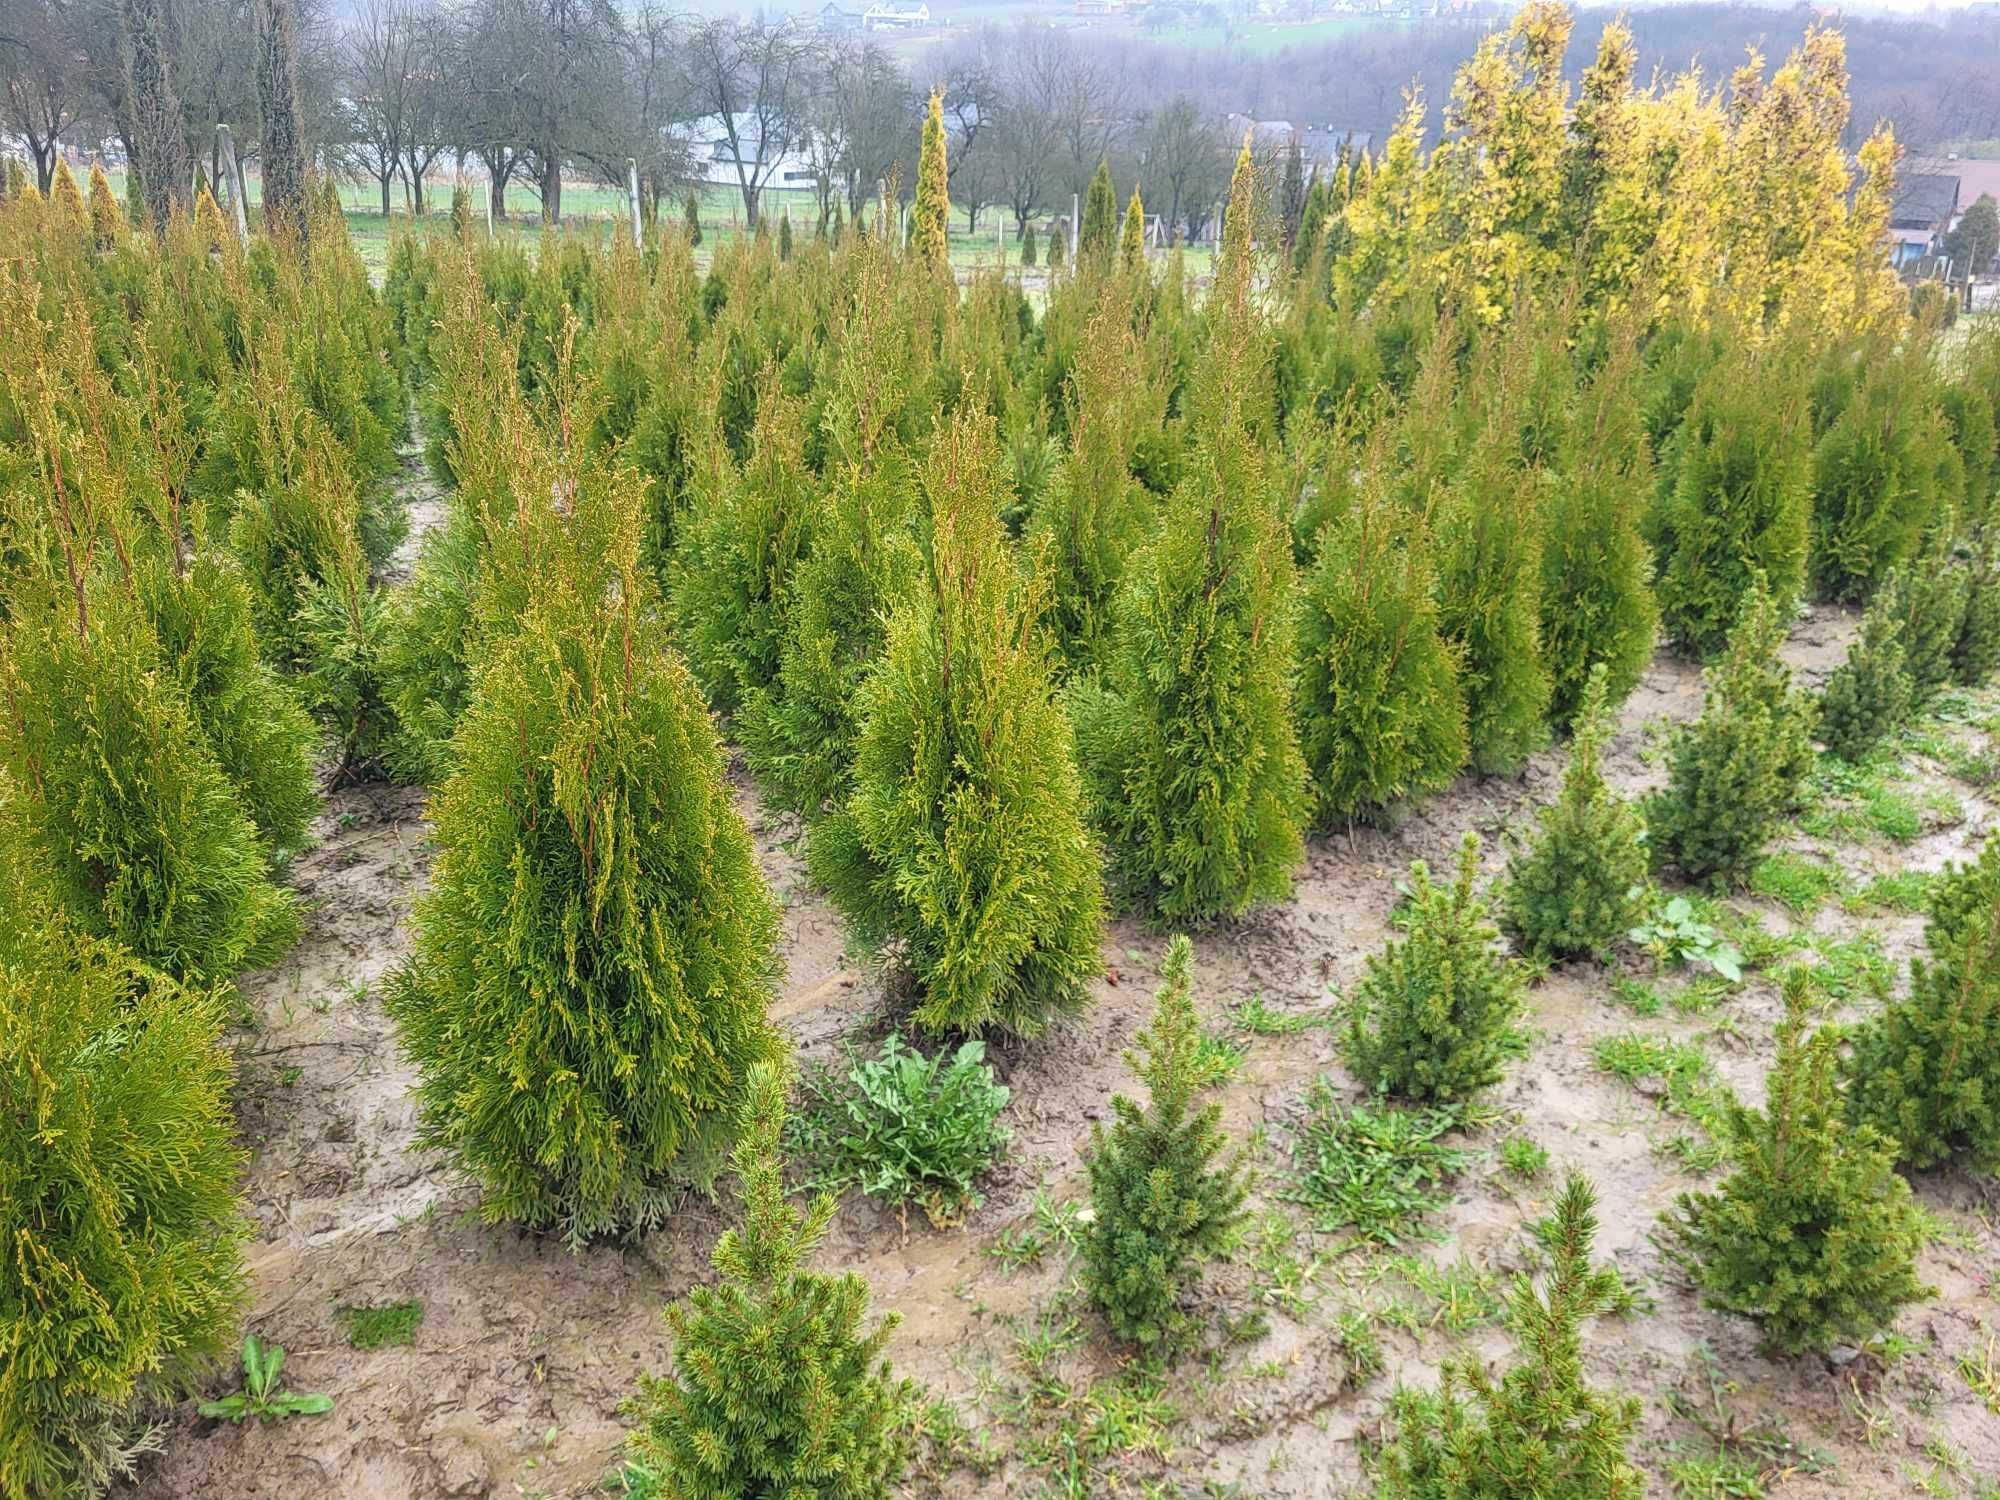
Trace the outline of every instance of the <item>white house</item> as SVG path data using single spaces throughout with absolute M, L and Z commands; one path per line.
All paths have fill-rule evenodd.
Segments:
M 931 25 L 931 14 L 927 3 L 912 5 L 893 3 L 874 3 L 863 12 L 863 27 L 869 31 L 898 30 L 926 30 Z

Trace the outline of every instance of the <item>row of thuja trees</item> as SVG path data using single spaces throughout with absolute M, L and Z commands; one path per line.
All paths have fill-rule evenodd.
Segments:
M 1387 817 L 1471 767 L 1503 772 L 1571 726 L 1580 770 L 1507 885 L 1506 918 L 1524 947 L 1578 954 L 1615 942 L 1651 862 L 1700 878 L 1740 872 L 1795 804 L 1815 718 L 1774 660 L 1784 618 L 1807 594 L 1868 603 L 1870 627 L 1820 717 L 1888 727 L 1945 678 L 1987 674 L 1997 352 L 1911 321 L 1879 255 L 1892 145 L 1873 140 L 1850 181 L 1838 37 L 1821 31 L 1771 75 L 1640 91 L 1617 28 L 1574 101 L 1560 78 L 1565 13 L 1539 5 L 1480 49 L 1430 155 L 1410 128 L 1327 187 L 1291 255 L 1260 255 L 1247 156 L 1211 286 L 1095 235 L 1037 309 L 1000 273 L 954 285 L 936 240 L 740 244 L 702 270 L 688 246 L 399 240 L 378 299 L 325 212 L 303 245 L 237 247 L 210 203 L 160 240 L 133 237 L 73 184 L 4 210 L 10 342 L 0 355 L 7 575 L 0 831 L 10 849 L 8 1119 L 9 1257 L 0 1480 L 31 1495 L 87 1488 L 130 1451 L 130 1412 L 227 1337 L 239 1274 L 221 1030 L 229 976 L 282 950 L 299 919 L 279 876 L 314 808 L 311 760 L 430 785 L 439 856 L 387 1004 L 421 1073 L 421 1133 L 482 1184 L 484 1212 L 584 1239 L 661 1222 L 682 1184 L 712 1180 L 734 1141 L 749 1217 L 717 1251 L 724 1284 L 676 1313 L 676 1375 L 646 1388 L 639 1456 L 675 1493 L 790 1484 L 829 1494 L 877 1494 L 899 1467 L 901 1400 L 857 1283 L 799 1269 L 831 1210 L 786 1205 L 776 1171 L 784 1050 L 765 1013 L 778 980 L 777 919 L 723 774 L 722 725 L 770 802 L 804 819 L 810 870 L 899 977 L 921 1031 L 1038 1033 L 1088 1004 L 1107 898 L 1182 926 L 1284 898 L 1309 828 Z M 1229 1232 L 1243 1195 L 1195 1070 L 1189 950 L 1177 944 L 1139 1061 L 1151 1102 L 1125 1107 L 1093 1151 L 1089 1283 L 1119 1336 L 1171 1345 L 1186 1278 Z M 1871 1030 L 1869 1073 L 1773 1093 L 1874 1128 L 1827 1139 L 1895 1215 L 1882 1164 L 1988 1152 L 1976 1028 L 1991 1028 L 1990 889 L 1968 885 L 1909 999 Z M 1349 1054 L 1390 1092 L 1453 1097 L 1492 1082 L 1520 999 L 1463 873 L 1369 977 Z M 1605 1300 L 1581 1186 L 1563 1197 L 1558 1277 L 1519 1296 L 1545 1366 L 1405 1408 L 1407 1485 L 1434 1485 L 1438 1432 L 1518 1437 L 1552 1368 L 1575 1396 L 1575 1322 Z M 1661 635 L 1715 662 L 1708 709 L 1675 743 L 1671 785 L 1643 811 L 1619 806 L 1588 765 Z M 375 586 L 401 527 L 387 482 L 408 379 L 448 502 L 403 588 Z M 1829 1044 L 1797 1038 L 1779 1068 L 1822 1067 Z M 1591 1424 L 1622 1449 L 1623 1405 Z

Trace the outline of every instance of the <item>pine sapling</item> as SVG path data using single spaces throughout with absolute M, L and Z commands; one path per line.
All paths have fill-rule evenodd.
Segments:
M 1683 1194 L 1667 1223 L 1669 1251 L 1690 1273 L 1708 1305 L 1753 1318 L 1771 1347 L 1788 1355 L 1873 1336 L 1890 1323 L 1902 1306 L 1934 1294 L 1917 1279 L 1914 1260 L 1924 1238 L 1909 1187 L 1894 1171 L 1895 1143 L 1869 1124 L 1852 1124 L 1839 1086 L 1840 1040 L 1833 1027 L 1810 1032 L 1811 972 L 1796 967 L 1785 976 L 1785 1011 L 1762 1111 L 1731 1103 L 1727 1128 L 1731 1175 L 1713 1192 Z
M 1450 885 L 1437 885 L 1421 860 L 1411 867 L 1406 936 L 1369 957 L 1366 974 L 1356 991 L 1346 1039 L 1348 1063 L 1360 1078 L 1383 1091 L 1416 1100 L 1463 1101 L 1499 1080 L 1504 1060 L 1517 1044 L 1524 981 L 1519 966 L 1494 949 L 1498 933 L 1487 921 L 1487 908 L 1476 892 L 1480 843 L 1470 832 L 1461 845 L 1456 876 Z
M 1905 603 L 1902 576 L 1893 572 L 1882 583 L 1863 618 L 1861 629 L 1841 666 L 1829 677 L 1821 696 L 1817 731 L 1828 752 L 1849 763 L 1858 763 L 1903 723 L 1912 706 L 1912 685 L 1906 667 L 1904 644 Z
M 1201 1031 L 1192 996 L 1192 947 L 1186 936 L 1176 936 L 1168 946 L 1153 1018 L 1125 1059 L 1149 1090 L 1144 1108 L 1122 1095 L 1113 1096 L 1111 1130 L 1094 1125 L 1088 1165 L 1094 1212 L 1083 1246 L 1086 1287 L 1118 1335 L 1150 1349 L 1172 1342 L 1187 1327 L 1179 1296 L 1203 1263 L 1223 1251 L 1244 1219 L 1249 1174 L 1240 1154 L 1228 1155 L 1219 1101 L 1200 1102 L 1216 1082 L 1201 1057 Z
M 1933 889 L 1926 935 L 1928 958 L 1912 959 L 1909 995 L 1892 1002 L 1856 1036 L 1850 1074 L 1852 1114 L 1894 1140 L 1899 1162 L 1919 1170 L 1962 1158 L 1983 1172 L 2000 1167 L 2000 839 L 1989 840 L 1978 861 L 1952 869 Z
M 1676 730 L 1669 749 L 1670 777 L 1667 787 L 1648 800 L 1645 811 L 1656 864 L 1675 865 L 1693 879 L 1739 875 L 1749 869 L 1796 802 L 1801 784 L 1812 763 L 1813 708 L 1778 655 L 1784 632 L 1772 596 L 1760 583 L 1752 588 L 1723 658 L 1706 672 L 1706 690 L 1701 718 Z
M 893 1313 L 867 1330 L 868 1284 L 853 1271 L 833 1276 L 805 1266 L 823 1238 L 837 1205 L 824 1193 L 803 1211 L 785 1199 L 780 1147 L 785 1115 L 783 1070 L 769 1061 L 751 1069 L 733 1164 L 742 1201 L 742 1220 L 722 1235 L 711 1257 L 720 1283 L 695 1289 L 665 1313 L 674 1343 L 674 1373 L 645 1379 L 626 1409 L 643 1423 L 628 1439 L 628 1479 L 644 1492 L 672 1496 L 812 1496 L 824 1500 L 887 1500 L 900 1481 L 909 1459 L 907 1412 L 917 1393 L 912 1382 L 897 1379 L 882 1351 L 897 1320 Z
M 1636 807 L 1614 792 L 1604 778 L 1600 760 L 1612 729 L 1605 669 L 1600 665 L 1591 671 L 1574 721 L 1570 760 L 1558 800 L 1539 811 L 1533 840 L 1510 858 L 1503 907 L 1504 923 L 1529 951 L 1549 958 L 1606 953 L 1643 915 L 1648 870 L 1643 825 Z
M 1614 1308 L 1627 1293 L 1616 1270 L 1590 1265 L 1597 1224 L 1594 1193 L 1585 1177 L 1571 1175 L 1562 1191 L 1552 1220 L 1545 1292 L 1526 1274 L 1515 1277 L 1508 1318 L 1518 1352 L 1511 1367 L 1496 1381 L 1473 1354 L 1446 1363 L 1435 1395 L 1400 1388 L 1392 1399 L 1390 1418 L 1395 1430 L 1378 1459 L 1376 1494 L 1383 1500 L 1641 1500 L 1646 1482 L 1625 1456 L 1640 1415 L 1639 1401 L 1590 1388 L 1583 1378 L 1581 1332 L 1584 1320 Z

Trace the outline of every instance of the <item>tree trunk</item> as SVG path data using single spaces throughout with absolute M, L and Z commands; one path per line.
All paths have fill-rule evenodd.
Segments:
M 164 228 L 175 209 L 191 209 L 191 159 L 171 74 L 176 38 L 170 0 L 121 0 L 120 12 L 134 142 L 130 165 L 137 174 L 147 212 L 157 231 Z
M 412 201 L 411 212 L 416 219 L 421 220 L 425 217 L 427 210 L 423 172 L 414 161 L 406 172 L 406 185 L 410 193 Z
M 282 225 L 289 232 L 302 237 L 307 228 L 307 196 L 301 122 L 297 97 L 294 25 L 290 0 L 253 0 L 256 37 L 256 83 L 262 119 L 261 153 L 263 223 L 268 233 Z
M 561 217 L 561 194 L 562 190 L 560 157 L 553 149 L 544 150 L 541 183 L 542 219 L 545 226 L 554 227 L 559 226 Z
M 385 221 L 390 217 L 392 208 L 391 191 L 394 170 L 392 168 L 380 175 L 379 181 L 380 185 L 381 211 Z
M 504 221 L 505 213 L 507 177 L 511 171 L 511 167 L 505 167 L 489 162 L 489 202 L 491 215 L 494 225 L 498 226 Z

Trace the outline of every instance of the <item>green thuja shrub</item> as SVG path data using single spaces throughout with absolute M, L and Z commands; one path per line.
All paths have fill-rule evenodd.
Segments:
M 300 930 L 295 900 L 272 883 L 264 841 L 177 681 L 171 676 L 141 604 L 108 578 L 87 588 L 82 604 L 15 594 L 13 627 L 0 652 L 0 761 L 12 788 L 0 811 L 0 838 L 6 857 L 29 862 L 59 907 L 85 931 L 115 940 L 142 959 L 178 976 L 218 979 L 277 956 Z
M 1123 893 L 1165 920 L 1187 921 L 1234 915 L 1288 896 L 1307 818 L 1306 772 L 1292 716 L 1295 581 L 1289 536 L 1266 492 L 1261 455 L 1242 424 L 1241 350 L 1214 354 L 1203 434 L 1187 458 L 1183 478 L 1162 508 L 1152 539 L 1131 562 L 1116 604 L 1113 638 L 1101 686 L 1073 699 L 1093 811 Z
M 628 1439 L 625 1481 L 629 1492 L 666 1497 L 787 1496 L 831 1500 L 888 1500 L 910 1460 L 908 1411 L 918 1394 L 912 1382 L 897 1379 L 882 1352 L 896 1321 L 894 1313 L 867 1329 L 868 1284 L 853 1271 L 834 1276 L 805 1266 L 824 1237 L 837 1205 L 823 1194 L 803 1212 L 785 1199 L 780 1146 L 785 1115 L 783 1073 L 775 1063 L 758 1064 L 749 1075 L 740 1135 L 732 1158 L 743 1204 L 743 1220 L 722 1235 L 711 1257 L 720 1283 L 695 1289 L 665 1313 L 674 1344 L 674 1373 L 645 1379 L 626 1410 L 642 1422 Z
M 865 944 L 892 949 L 919 992 L 916 1020 L 930 1030 L 976 1031 L 989 1026 L 1031 1035 L 1088 1003 L 1087 982 L 1100 968 L 1101 871 L 1086 823 L 1069 722 L 1053 698 L 1050 667 L 996 514 L 1004 461 L 989 424 L 967 415 L 939 434 L 926 475 L 935 532 L 928 578 L 905 594 L 889 621 L 886 645 L 859 692 L 853 786 L 838 808 L 812 830 L 808 862 Z
M 430 889 L 417 905 L 415 949 L 385 996 L 406 1052 L 417 1065 L 420 1137 L 482 1183 L 484 1215 L 558 1229 L 571 1242 L 662 1222 L 681 1183 L 709 1175 L 751 1067 L 779 1046 L 764 1016 L 778 972 L 776 914 L 733 801 L 711 719 L 692 676 L 667 642 L 638 569 L 637 481 L 585 469 L 570 476 L 571 513 L 546 512 L 523 543 L 540 557 L 541 597 L 481 662 L 473 699 L 456 731 L 449 775 L 428 810 L 438 851 Z M 609 527 L 603 546 L 572 533 Z
M 1528 479 L 1487 456 L 1475 460 L 1466 476 L 1443 498 L 1434 521 L 1440 627 L 1443 638 L 1457 649 L 1470 759 L 1481 771 L 1511 773 L 1548 740 L 1547 715 L 1552 685 L 1539 643 L 1542 571 L 1540 543 Z
M 878 454 L 866 469 L 852 469 L 829 481 L 830 493 L 815 520 L 812 551 L 793 573 L 776 682 L 748 693 L 738 711 L 737 725 L 750 767 L 772 802 L 814 818 L 844 797 L 850 786 L 858 725 L 857 694 L 885 643 L 886 621 L 896 603 L 918 586 L 925 568 L 920 498 L 914 466 L 899 448 Z
M 1966 604 L 1957 636 L 1951 647 L 1951 679 L 1959 686 L 1982 687 L 2000 666 L 2000 527 L 1988 526 L 1981 536 L 1967 570 Z
M 1550 958 L 1607 953 L 1645 915 L 1648 866 L 1644 827 L 1636 807 L 1616 794 L 1604 779 L 1600 760 L 1613 727 L 1608 700 L 1608 673 L 1601 667 L 1592 671 L 1574 722 L 1569 764 L 1557 800 L 1540 810 L 1532 839 L 1510 858 L 1503 902 L 1504 923 L 1528 951 Z
M 1771 1348 L 1790 1354 L 1874 1336 L 1907 1304 L 1933 1294 L 1916 1279 L 1915 1257 L 1924 1240 L 1911 1190 L 1894 1171 L 1895 1144 L 1869 1124 L 1852 1124 L 1839 1087 L 1840 1039 L 1832 1027 L 1808 1033 L 1811 974 L 1799 967 L 1785 977 L 1785 1011 L 1762 1111 L 1731 1103 L 1727 1118 L 1729 1177 L 1713 1192 L 1684 1194 L 1666 1223 L 1669 1253 L 1688 1270 L 1709 1305 L 1754 1319 Z
M 1819 441 L 1813 455 L 1812 566 L 1815 583 L 1827 597 L 1844 600 L 1864 599 L 1890 570 L 1914 559 L 1935 503 L 1936 428 L 1930 410 L 1931 381 L 1912 361 L 1931 357 L 1923 352 L 1871 359 L 1857 391 Z
M 239 569 L 222 555 L 200 554 L 180 572 L 156 560 L 141 564 L 135 576 L 141 603 L 196 722 L 268 850 L 278 853 L 300 850 L 319 802 L 312 763 L 320 736 L 300 697 L 258 654 L 251 618 L 251 599 Z
M 1399 1389 L 1391 1400 L 1389 1435 L 1378 1459 L 1375 1495 L 1384 1500 L 1638 1500 L 1645 1492 L 1644 1479 L 1625 1456 L 1641 1412 L 1639 1401 L 1595 1390 L 1583 1381 L 1581 1333 L 1584 1320 L 1619 1306 L 1629 1294 L 1615 1269 L 1590 1265 L 1597 1225 L 1594 1194 L 1586 1178 L 1573 1174 L 1565 1184 L 1546 1237 L 1549 1253 L 1545 1292 L 1526 1273 L 1515 1277 L 1507 1315 L 1517 1350 L 1513 1364 L 1496 1380 L 1471 1353 L 1446 1363 L 1436 1394 Z
M 1151 1025 L 1140 1033 L 1126 1062 L 1148 1087 L 1146 1106 L 1114 1094 L 1112 1128 L 1094 1126 L 1087 1163 L 1094 1213 L 1083 1242 L 1085 1287 L 1118 1335 L 1148 1349 L 1172 1342 L 1187 1325 L 1178 1300 L 1186 1282 L 1207 1261 L 1225 1250 L 1245 1218 L 1249 1175 L 1240 1155 L 1228 1155 L 1219 1102 L 1202 1098 L 1218 1081 L 1203 1059 L 1201 1031 L 1192 996 L 1192 946 L 1185 936 L 1176 936 L 1168 947 Z
M 424 535 L 410 580 L 391 594 L 383 619 L 377 659 L 385 700 L 396 726 L 384 752 L 386 768 L 397 781 L 438 786 L 449 773 L 452 735 L 470 697 L 472 672 L 468 658 L 480 572 L 481 543 L 478 527 L 465 509 L 456 507 Z
M 1707 671 L 1703 711 L 1698 721 L 1677 728 L 1669 747 L 1669 784 L 1645 803 L 1646 820 L 1656 864 L 1677 866 L 1692 879 L 1738 875 L 1748 870 L 1794 805 L 1812 761 L 1813 708 L 1777 654 L 1784 635 L 1772 595 L 1757 581 L 1743 607 L 1725 655 Z
M 753 431 L 751 458 L 741 473 L 723 463 L 711 482 L 698 482 L 667 574 L 676 636 L 718 714 L 733 714 L 747 697 L 774 682 L 779 673 L 792 577 L 809 549 L 817 501 L 817 481 L 805 465 L 801 403 L 785 394 L 774 370 L 767 371 Z
M 1989 841 L 1978 862 L 1954 868 L 1934 887 L 1926 939 L 1929 957 L 1912 959 L 1909 995 L 1894 1000 L 1855 1036 L 1849 1086 L 1853 1116 L 1893 1140 L 1898 1161 L 1922 1170 L 1962 1157 L 1984 1172 L 2000 1167 L 2000 840 Z
M 1416 1100 L 1454 1101 L 1468 1098 L 1499 1080 L 1505 1058 L 1518 1047 L 1524 978 L 1519 966 L 1494 949 L 1498 933 L 1487 919 L 1487 907 L 1476 891 L 1480 843 L 1470 832 L 1461 844 L 1455 878 L 1447 886 L 1435 883 L 1422 860 L 1411 867 L 1405 935 L 1368 959 L 1366 974 L 1355 991 L 1344 1045 L 1349 1065 L 1360 1079 L 1383 1091 Z
M 1652 525 L 1659 570 L 1656 591 L 1664 632 L 1693 654 L 1705 658 L 1722 650 L 1759 573 L 1779 618 L 1788 616 L 1805 584 L 1811 493 L 1809 426 L 1803 387 L 1781 357 L 1736 354 L 1724 357 L 1701 377 L 1686 415 L 1674 433 L 1660 474 L 1666 487 Z
M 232 1053 L 220 1043 L 227 1009 L 219 993 L 177 983 L 21 897 L 17 871 L 0 906 L 0 1243 L 0 1493 L 30 1499 L 98 1495 L 149 1448 L 145 1407 L 177 1396 L 230 1344 L 244 1299 L 241 1249 L 246 1230 L 236 1189 L 244 1158 L 234 1144 L 231 1114 Z
M 1318 554 L 1302 580 L 1297 687 L 1299 735 L 1320 824 L 1380 816 L 1394 806 L 1447 786 L 1466 760 L 1465 710 L 1458 688 L 1458 657 L 1441 635 L 1424 533 L 1386 500 L 1366 498 L 1320 533 Z
M 1982 537 L 1991 521 L 1997 463 L 2000 463 L 2000 432 L 1996 431 L 1993 396 L 1968 382 L 1946 382 L 1938 392 L 1938 405 L 1948 436 L 1959 454 L 1963 477 L 1963 510 L 1967 530 Z
M 1913 699 L 1903 642 L 1905 611 L 1902 576 L 1893 572 L 1885 578 L 1865 614 L 1859 632 L 1841 666 L 1829 677 L 1821 696 L 1818 719 L 1818 734 L 1829 753 L 1855 764 L 1905 722 Z

